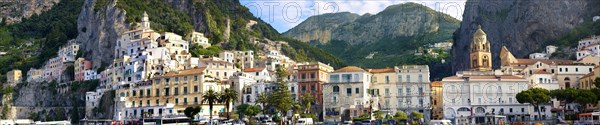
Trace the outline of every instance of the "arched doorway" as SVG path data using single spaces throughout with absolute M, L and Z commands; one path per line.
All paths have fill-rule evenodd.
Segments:
M 564 80 L 565 84 L 565 88 L 570 88 L 570 82 L 571 82 L 569 77 L 566 77 Z

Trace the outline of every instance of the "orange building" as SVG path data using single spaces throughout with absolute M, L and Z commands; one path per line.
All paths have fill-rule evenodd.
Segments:
M 317 106 L 313 106 L 312 111 L 317 111 L 317 109 L 322 109 L 321 107 L 323 103 L 322 90 L 322 84 L 329 81 L 329 73 L 334 71 L 333 67 L 323 63 L 317 62 L 307 63 L 297 65 L 298 74 L 297 72 L 298 83 L 299 95 L 299 99 L 303 98 L 304 95 L 308 93 L 314 98 L 318 101 L 316 102 Z

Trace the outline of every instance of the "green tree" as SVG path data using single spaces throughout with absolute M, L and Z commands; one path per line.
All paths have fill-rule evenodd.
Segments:
M 260 107 L 254 105 L 242 104 L 240 105 L 238 105 L 236 109 L 238 110 L 236 112 L 241 115 L 243 115 L 249 117 L 251 124 L 252 122 L 252 117 L 260 113 L 261 111 Z
M 207 91 L 202 95 L 202 102 L 207 102 L 209 105 L 209 115 L 210 113 L 209 118 L 211 122 L 212 120 L 212 116 L 213 112 L 212 114 L 213 106 L 214 104 L 219 102 L 220 98 L 219 100 L 219 94 L 211 89 Z
M 375 118 L 375 119 L 380 120 L 384 119 L 383 118 L 383 112 L 379 110 L 375 111 L 374 110 L 373 114 Z
M 580 112 L 585 112 L 586 108 L 588 104 L 593 104 L 597 103 L 598 99 L 596 94 L 590 90 L 588 90 L 582 89 L 584 90 L 579 90 L 579 94 L 578 92 L 576 99 L 575 97 L 575 102 L 578 102 L 580 105 Z
M 593 82 L 595 87 L 598 88 L 600 88 L 600 77 L 597 77 L 593 80 L 595 81 Z
M 413 119 L 414 120 L 418 120 L 423 118 L 423 113 L 418 112 L 414 111 L 411 113 L 412 120 Z
M 288 77 L 290 75 L 284 67 L 278 66 L 276 72 L 277 70 L 277 83 L 275 83 L 277 87 L 274 90 L 269 96 L 269 100 L 272 105 L 280 112 L 280 124 L 284 124 L 284 120 L 283 118 L 286 112 L 292 108 L 292 105 L 294 101 L 291 96 L 291 93 L 288 88 L 287 84 L 283 79 Z
M 227 113 L 227 119 L 230 119 L 229 112 L 230 114 L 229 109 L 230 103 L 231 103 L 236 100 L 237 100 L 238 96 L 238 95 L 237 91 L 231 90 L 233 89 L 226 88 L 225 90 L 221 92 L 220 97 L 221 101 L 225 103 L 226 113 L 227 111 L 226 115 Z
M 394 116 L 395 119 L 399 122 L 399 121 L 403 121 L 408 120 L 408 117 L 406 113 L 402 111 L 401 112 L 400 110 L 396 112 Z
M 305 96 L 304 94 L 300 100 L 302 106 L 304 106 L 305 110 L 304 109 L 304 113 L 310 113 L 311 111 L 311 107 L 312 103 L 315 99 L 316 98 L 312 97 L 312 95 L 308 93 L 305 94 Z
M 267 108 L 266 109 L 268 102 L 269 104 L 269 95 L 268 95 L 265 93 L 261 93 L 259 94 L 258 95 L 258 96 L 256 100 L 256 102 L 262 104 L 262 113 L 265 114 L 266 114 L 265 111 Z
M 538 111 L 540 111 L 539 108 L 540 108 L 539 105 L 542 104 L 546 103 L 550 101 L 550 93 L 548 90 L 541 88 L 530 88 L 532 89 L 527 89 L 529 90 L 519 92 L 516 96 L 517 101 L 520 103 L 528 103 L 537 108 L 538 108 Z M 542 116 L 540 112 L 538 112 L 538 115 L 538 116 Z
M 196 115 L 201 111 L 201 107 L 197 106 L 198 107 L 187 107 L 184 109 L 184 113 L 186 116 L 187 117 L 190 119 L 190 124 L 192 124 L 193 118 Z

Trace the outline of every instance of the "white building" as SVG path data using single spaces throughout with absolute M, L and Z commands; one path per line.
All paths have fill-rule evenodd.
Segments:
M 228 51 L 223 51 L 219 53 L 219 58 L 224 59 L 222 60 L 232 63 L 236 62 L 235 61 L 234 52 Z
M 264 67 L 260 67 L 258 68 L 248 68 L 244 69 L 244 73 L 248 74 L 246 75 L 250 75 L 254 76 L 255 80 L 259 81 L 257 82 L 270 81 L 274 81 L 273 77 L 272 77 L 270 72 Z
M 529 58 L 532 59 L 549 59 L 549 56 L 545 53 L 533 53 L 529 55 Z
M 83 80 L 91 80 L 98 79 L 97 76 L 97 75 L 96 71 L 92 70 L 85 70 L 84 75 L 85 79 Z
M 94 117 L 91 115 L 94 113 L 93 109 L 98 107 L 99 105 L 100 99 L 102 98 L 103 92 L 99 91 L 88 91 L 90 92 L 86 92 L 86 96 L 85 101 L 86 102 L 85 107 L 85 116 L 88 118 Z
M 442 80 L 444 92 L 444 103 L 443 101 L 445 118 L 451 120 L 456 124 L 466 124 L 464 123 L 478 124 L 485 123 L 485 116 L 493 114 L 496 115 L 506 115 L 509 121 L 515 121 L 527 119 L 531 119 L 529 117 L 525 118 L 525 114 L 531 115 L 533 117 L 538 117 L 537 113 L 533 113 L 533 108 L 527 104 L 520 104 L 516 99 L 516 94 L 529 88 L 527 80 L 518 76 L 508 75 L 499 75 L 489 71 L 464 71 L 456 73 L 456 76 L 447 77 Z M 550 116 L 550 108 L 548 107 L 543 114 L 546 118 Z
M 207 48 L 211 46 L 210 42 L 209 44 L 209 39 L 205 37 L 203 33 L 196 32 L 192 32 L 192 33 L 187 36 L 186 37 L 186 41 L 187 39 L 190 43 L 190 45 L 198 45 L 204 48 Z
M 394 114 L 398 111 L 402 111 L 408 114 L 412 112 L 419 112 L 424 114 L 424 120 L 427 121 L 431 120 L 430 113 L 433 104 L 432 104 L 430 97 L 430 92 L 429 69 L 427 65 L 405 65 L 392 68 L 380 69 L 372 69 L 367 71 L 373 74 L 372 81 L 372 86 L 371 88 L 377 91 L 376 97 L 378 97 L 381 105 L 380 110 L 385 113 Z
M 546 46 L 546 54 L 551 55 L 555 52 L 557 51 L 558 47 L 550 45 L 548 46 Z
M 380 108 L 376 105 L 381 104 L 376 96 L 378 92 L 374 89 L 370 88 L 372 74 L 358 67 L 353 66 L 349 66 L 337 70 L 329 74 L 329 82 L 323 84 L 323 110 L 324 120 L 336 122 L 344 121 L 348 121 L 352 119 L 379 109 Z

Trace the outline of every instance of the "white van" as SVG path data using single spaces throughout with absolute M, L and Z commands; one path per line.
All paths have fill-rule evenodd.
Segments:
M 431 120 L 429 123 L 429 125 L 452 125 L 451 121 L 449 120 Z
M 314 124 L 313 119 L 311 118 L 301 118 L 299 119 L 298 119 L 295 125 L 310 125 Z

